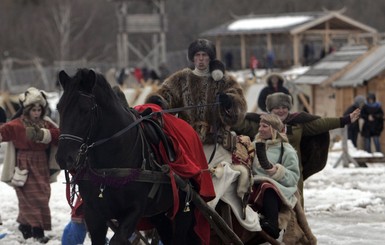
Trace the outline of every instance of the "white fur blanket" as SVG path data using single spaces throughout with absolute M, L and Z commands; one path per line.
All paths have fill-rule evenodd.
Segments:
M 260 231 L 262 230 L 259 223 L 259 216 L 257 212 L 256 212 L 248 206 L 246 206 L 246 219 L 242 219 L 242 202 L 240 198 L 237 194 L 237 190 L 238 180 L 241 173 L 240 171 L 237 171 L 231 168 L 231 154 L 220 145 L 217 145 L 215 156 L 209 165 L 210 168 L 216 167 L 219 164 L 221 164 L 221 173 L 216 175 L 214 174 L 212 178 L 216 195 L 216 198 L 209 202 L 208 201 L 208 205 L 214 209 L 220 200 L 221 200 L 229 205 L 238 221 L 244 228 L 250 231 Z M 215 145 L 204 145 L 204 149 L 207 160 L 211 155 Z

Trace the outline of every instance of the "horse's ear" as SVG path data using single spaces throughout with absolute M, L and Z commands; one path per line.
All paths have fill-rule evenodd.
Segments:
M 68 76 L 68 74 L 63 70 L 59 72 L 58 77 L 59 82 L 64 90 L 66 83 L 67 85 L 67 82 L 71 80 L 70 76 Z
M 96 81 L 97 75 L 94 70 L 90 69 L 89 71 L 85 70 L 85 79 L 83 80 L 81 80 L 81 90 L 82 90 L 87 93 L 92 93 L 92 91 L 95 85 Z

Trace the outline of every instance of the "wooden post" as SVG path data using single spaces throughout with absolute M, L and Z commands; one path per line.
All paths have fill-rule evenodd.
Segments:
M 294 66 L 300 66 L 299 55 L 299 38 L 298 34 L 294 34 L 293 37 L 293 56 Z
M 347 144 L 347 126 L 345 126 L 342 130 L 342 153 L 340 157 L 333 166 L 334 168 L 338 166 L 342 160 L 343 167 L 348 167 L 349 163 L 353 163 L 356 167 L 359 167 L 359 165 L 356 160 L 349 155 Z
M 246 69 L 247 68 L 247 64 L 246 59 L 247 61 L 246 54 L 246 46 L 245 37 L 244 35 L 240 35 L 241 52 L 241 65 L 242 69 Z

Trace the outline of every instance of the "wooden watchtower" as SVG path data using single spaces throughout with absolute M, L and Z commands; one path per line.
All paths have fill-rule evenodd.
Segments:
M 160 64 L 166 62 L 166 41 L 167 21 L 165 11 L 165 0 L 113 0 L 116 5 L 116 13 L 118 20 L 117 49 L 118 59 L 118 64 L 119 68 L 138 67 L 146 67 L 152 69 L 157 70 Z M 137 13 L 143 10 L 145 13 Z

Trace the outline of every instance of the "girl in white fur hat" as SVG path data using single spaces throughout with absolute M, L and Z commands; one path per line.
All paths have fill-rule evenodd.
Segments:
M 5 160 L 1 180 L 9 184 L 14 187 L 17 195 L 19 206 L 19 213 L 17 219 L 19 224 L 19 228 L 25 240 L 32 237 L 40 243 L 47 243 L 49 238 L 44 235 L 44 230 L 51 230 L 51 217 L 49 205 L 50 193 L 50 171 L 49 158 L 47 151 L 53 143 L 57 145 L 60 132 L 57 126 L 51 121 L 44 117 L 47 106 L 47 102 L 45 92 L 32 87 L 19 96 L 21 107 L 20 111 L 21 115 L 4 124 L 0 128 L 0 141 L 10 142 L 7 148 L 14 147 L 16 154 L 10 154 Z

